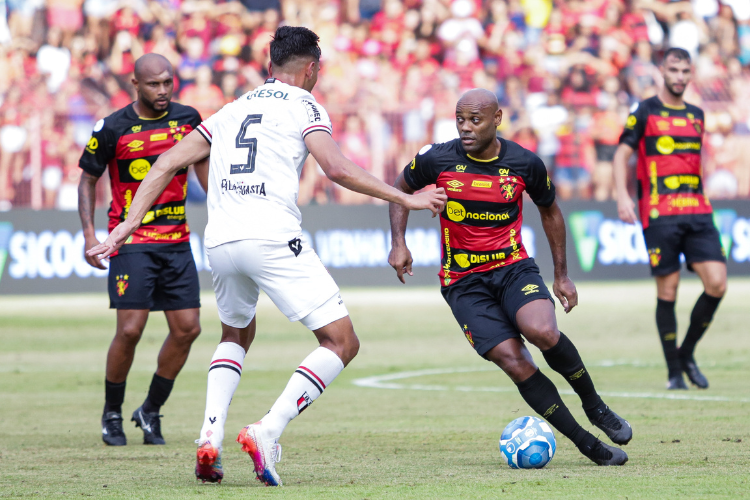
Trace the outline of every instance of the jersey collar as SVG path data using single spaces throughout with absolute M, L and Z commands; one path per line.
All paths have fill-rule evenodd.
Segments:
M 493 163 L 502 160 L 505 155 L 507 151 L 507 143 L 503 138 L 498 135 L 498 139 L 500 140 L 501 146 L 498 156 L 486 160 L 475 158 L 466 152 L 459 138 L 457 141 L 462 154 L 471 161 L 481 165 L 485 165 Z

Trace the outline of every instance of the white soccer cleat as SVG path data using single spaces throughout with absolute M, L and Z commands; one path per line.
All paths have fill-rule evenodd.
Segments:
M 275 469 L 275 464 L 281 460 L 281 446 L 276 439 L 266 438 L 259 421 L 244 428 L 240 431 L 236 441 L 242 445 L 242 451 L 247 452 L 253 460 L 257 479 L 267 486 L 281 486 L 282 482 Z

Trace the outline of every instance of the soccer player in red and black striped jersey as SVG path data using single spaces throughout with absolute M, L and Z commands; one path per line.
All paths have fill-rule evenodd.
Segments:
M 456 122 L 460 139 L 424 147 L 396 180 L 395 186 L 408 194 L 433 184 L 445 189 L 448 201 L 441 217 L 442 267 L 440 273 L 441 291 L 469 342 L 479 355 L 496 364 L 511 378 L 528 404 L 575 444 L 584 455 L 600 465 L 623 465 L 627 460 L 626 452 L 603 443 L 578 424 L 562 400 L 554 384 L 535 365 L 521 336 L 541 350 L 550 367 L 565 377 L 580 398 L 587 417 L 616 444 L 627 444 L 633 436 L 630 426 L 601 400 L 575 346 L 557 327 L 553 300 L 540 275 L 538 267 L 526 252 L 521 239 L 523 192 L 527 192 L 540 211 L 543 226 L 551 247 L 555 269 L 553 290 L 568 313 L 577 303 L 577 292 L 567 273 L 564 218 L 555 200 L 555 189 L 541 160 L 531 152 L 495 134 L 503 116 L 495 95 L 485 89 L 474 89 L 461 96 L 456 108 Z M 389 260 L 403 283 L 405 273 L 411 275 L 412 258 L 405 241 L 408 211 L 391 203 L 390 212 L 393 245 Z
M 682 96 L 691 78 L 692 67 L 689 53 L 683 49 L 671 48 L 666 51 L 661 67 L 664 85 L 657 95 L 639 103 L 629 116 L 614 159 L 614 171 L 619 215 L 622 220 L 631 224 L 637 221 L 627 185 L 627 164 L 633 152 L 637 150 L 637 187 L 638 205 L 651 267 L 651 274 L 655 277 L 657 288 L 656 322 L 668 368 L 667 389 L 687 389 L 682 372 L 699 388 L 708 388 L 708 381 L 697 367 L 694 357 L 695 347 L 709 325 L 726 289 L 727 280 L 726 261 L 719 234 L 714 225 L 711 204 L 703 192 L 701 157 L 704 116 L 702 109 L 684 102 Z M 704 292 L 695 304 L 688 329 L 682 344 L 678 349 L 675 303 L 680 277 L 680 254 L 684 255 L 688 269 L 697 273 L 704 285 Z
M 105 389 L 105 404 L 102 419 L 102 438 L 106 444 L 118 446 L 127 444 L 122 427 L 122 408 L 126 379 L 150 311 L 164 311 L 170 330 L 158 358 L 158 364 L 146 400 L 132 415 L 132 420 L 144 431 L 144 444 L 163 444 L 159 411 L 169 395 L 176 377 L 186 360 L 192 343 L 200 333 L 199 314 L 200 301 L 198 275 L 191 251 L 185 209 L 187 168 L 178 173 L 148 212 L 141 227 L 110 261 L 108 285 L 111 307 L 117 310 L 116 333 L 107 354 Z M 82 172 L 79 188 L 79 211 L 85 238 L 85 251 L 97 245 L 94 227 L 95 185 L 105 171 L 109 170 L 112 198 L 109 214 L 109 231 L 126 218 L 132 201 L 140 184 L 159 155 L 170 149 L 202 122 L 196 109 L 171 102 L 173 87 L 173 70 L 171 64 L 161 55 L 147 54 L 136 62 L 133 83 L 137 91 L 138 100 L 98 122 L 79 162 Z M 208 164 L 204 162 L 195 168 L 205 188 Z M 106 269 L 97 257 L 84 256 L 88 263 L 97 268 Z

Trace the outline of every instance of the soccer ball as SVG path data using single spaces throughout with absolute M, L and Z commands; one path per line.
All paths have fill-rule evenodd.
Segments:
M 499 447 L 509 466 L 515 469 L 519 468 L 523 469 L 542 468 L 553 458 L 556 448 L 556 442 L 552 428 L 544 421 L 534 416 L 526 416 L 515 419 L 506 426 L 501 436 Z

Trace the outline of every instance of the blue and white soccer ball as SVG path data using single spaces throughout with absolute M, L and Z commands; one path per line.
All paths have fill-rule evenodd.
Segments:
M 506 426 L 502 434 L 499 445 L 500 450 L 510 467 L 515 469 L 519 468 L 523 469 L 542 468 L 553 458 L 556 448 L 556 442 L 554 434 L 547 422 L 536 417 L 526 416 L 514 420 Z

